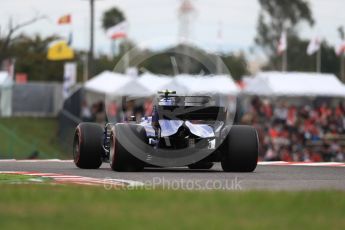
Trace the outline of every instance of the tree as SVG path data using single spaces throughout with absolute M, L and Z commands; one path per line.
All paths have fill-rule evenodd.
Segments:
M 299 37 L 290 35 L 288 38 L 288 50 L 287 54 L 288 66 L 288 70 L 291 71 L 315 71 L 316 67 L 315 66 L 316 61 L 313 59 L 315 59 L 315 55 L 311 56 L 308 56 L 306 52 L 307 47 L 309 43 L 309 41 L 305 40 L 301 40 Z M 265 71 L 266 70 L 272 70 L 280 69 L 282 65 L 282 59 L 277 56 L 276 54 L 273 54 L 268 57 L 268 62 L 266 66 L 264 66 Z
M 287 31 L 287 34 L 291 37 L 298 36 L 298 27 L 297 27 L 300 23 L 305 22 L 312 26 L 314 22 L 313 16 L 308 2 L 304 0 L 259 0 L 261 8 L 259 15 L 257 29 L 257 34 L 255 38 L 256 44 L 263 48 L 264 52 L 269 56 L 275 56 L 276 49 L 277 43 L 276 43 L 281 35 L 282 31 Z
M 215 54 L 209 53 L 205 51 L 193 46 L 184 45 L 180 45 L 167 49 L 161 52 L 156 53 L 151 51 L 143 51 L 143 54 L 149 56 L 149 58 L 139 65 L 139 69 L 144 69 L 156 74 L 175 75 L 174 71 L 171 58 L 173 57 L 176 61 L 177 65 L 177 69 L 179 73 L 183 73 L 183 66 L 182 64 L 186 57 L 183 53 L 179 53 L 180 49 L 186 50 L 190 56 L 188 56 L 189 70 L 188 74 L 206 74 L 204 75 L 215 73 L 217 72 L 216 63 L 211 63 L 210 60 L 215 60 L 216 58 Z M 243 54 L 237 55 L 231 53 L 227 53 L 220 56 L 225 65 L 228 69 L 234 79 L 237 80 L 241 79 L 243 75 L 248 74 L 247 64 L 247 60 Z
M 9 51 L 11 44 L 16 38 L 15 33 L 21 29 L 30 25 L 42 19 L 46 18 L 47 17 L 41 15 L 37 15 L 32 18 L 28 20 L 18 24 L 14 24 L 12 18 L 9 19 L 8 28 L 8 30 L 3 32 L 0 27 L 0 64 L 6 59 L 11 57 L 11 53 Z
M 340 60 L 338 56 L 336 55 L 334 47 L 329 45 L 327 42 L 323 42 L 321 48 L 322 59 L 321 68 L 322 72 L 328 73 L 332 73 L 338 76 L 340 76 Z
M 126 19 L 122 11 L 115 7 L 112 8 L 104 12 L 102 19 L 102 27 L 105 31 L 106 30 L 111 27 L 125 20 Z
M 172 58 L 176 61 L 178 73 L 184 73 L 184 67 L 183 63 L 187 58 L 188 64 L 188 73 L 193 74 L 197 74 L 201 73 L 208 74 L 211 72 L 215 72 L 215 66 L 210 63 L 211 69 L 203 64 L 207 62 L 207 60 L 203 61 L 206 56 L 210 55 L 210 59 L 212 54 L 208 54 L 204 51 L 196 47 L 183 44 L 181 44 L 174 47 L 169 48 L 160 52 L 145 51 L 143 54 L 149 56 L 144 62 L 139 65 L 139 68 L 145 69 L 151 72 L 158 74 L 173 75 L 175 74 L 172 63 Z M 180 50 L 184 50 L 190 56 L 187 56 Z M 198 57 L 198 60 L 195 58 L 192 57 Z
M 306 52 L 308 45 L 310 41 L 301 39 L 296 36 L 290 36 L 288 40 L 289 48 L 287 53 L 287 57 L 289 61 L 288 65 L 289 71 L 315 72 L 316 68 L 316 55 L 309 56 Z M 321 45 L 321 71 L 325 73 L 332 73 L 338 76 L 339 72 L 339 59 L 336 55 L 334 51 L 334 47 L 329 45 L 326 41 L 323 41 Z M 277 58 L 274 56 L 269 57 L 269 63 L 263 68 L 267 70 L 274 69 L 278 69 L 281 65 L 281 58 Z
M 12 57 L 16 59 L 16 72 L 23 72 L 29 75 L 29 80 L 44 81 L 62 81 L 63 75 L 63 62 L 53 62 L 46 59 L 48 45 L 53 41 L 60 38 L 56 36 L 52 36 L 45 38 L 43 38 L 38 35 L 33 37 L 29 37 L 24 35 L 19 35 L 11 44 L 9 48 Z
M 242 53 L 241 53 L 238 55 L 236 55 L 231 53 L 223 56 L 222 59 L 227 68 L 228 68 L 231 75 L 236 81 L 242 79 L 242 77 L 249 74 L 248 67 L 248 63 L 246 58 L 244 54 Z
M 55 81 L 61 82 L 63 79 L 63 69 L 64 61 L 49 61 L 47 58 L 47 49 L 50 43 L 61 38 L 55 35 L 44 38 L 38 35 L 32 36 L 27 36 L 22 34 L 15 37 L 17 38 L 13 40 L 8 48 L 8 52 L 10 53 L 12 58 L 15 58 L 16 62 L 15 69 L 17 73 L 26 73 L 30 81 Z M 81 81 L 82 79 L 83 65 L 83 60 L 80 58 L 86 55 L 80 51 L 75 51 L 75 60 L 78 65 L 78 80 Z M 103 60 L 101 60 L 100 68 L 106 69 L 103 64 Z M 3 42 L 0 40 L 0 44 Z M 96 69 L 98 66 L 96 63 Z

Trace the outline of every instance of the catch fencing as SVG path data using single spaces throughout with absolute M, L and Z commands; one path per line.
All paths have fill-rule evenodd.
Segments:
M 61 108 L 63 103 L 62 91 L 62 87 L 61 83 L 48 83 L 32 82 L 34 83 L 21 84 L 17 84 L 13 85 L 12 94 L 12 116 L 24 116 L 47 117 L 53 117 L 57 115 Z

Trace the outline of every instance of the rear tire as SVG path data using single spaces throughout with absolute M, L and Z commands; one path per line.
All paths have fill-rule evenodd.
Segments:
M 80 123 L 77 127 L 74 135 L 73 152 L 74 162 L 77 167 L 84 169 L 96 169 L 100 167 L 102 163 L 102 153 L 103 149 L 102 145 L 103 137 L 103 131 L 102 127 L 97 124 L 93 123 Z
M 140 160 L 131 154 L 125 147 L 130 144 L 135 145 L 135 143 L 130 143 L 133 139 L 133 135 L 141 141 L 146 143 L 146 132 L 144 128 L 140 125 L 128 124 L 116 124 L 114 128 L 112 129 L 111 133 L 110 156 L 110 165 L 113 171 L 127 172 L 131 172 L 142 171 L 144 167 L 144 162 Z
M 222 156 L 221 163 L 222 169 L 227 172 L 253 172 L 257 166 L 258 156 L 258 150 L 259 146 L 258 137 L 256 129 L 250 126 L 236 125 L 232 126 L 220 148 Z
M 199 162 L 189 165 L 188 166 L 189 169 L 207 170 L 212 168 L 214 164 L 213 162 Z

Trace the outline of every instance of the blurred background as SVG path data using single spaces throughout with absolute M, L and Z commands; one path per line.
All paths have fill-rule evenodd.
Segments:
M 0 158 L 32 159 L 37 158 L 71 158 L 71 152 L 74 128 L 80 121 L 91 121 L 103 124 L 108 121 L 121 122 L 134 115 L 138 121 L 151 113 L 153 97 L 157 90 L 174 87 L 178 89 L 178 93 L 218 93 L 233 99 L 237 97 L 237 123 L 253 125 L 257 128 L 261 144 L 260 160 L 307 161 L 313 162 L 326 161 L 345 161 L 345 71 L 344 67 L 345 37 L 344 29 L 345 15 L 338 12 L 345 6 L 343 0 L 245 0 L 241 1 L 209 0 L 148 0 L 144 1 L 124 0 L 63 0 L 55 1 L 33 0 L 1 0 L 0 8 Z

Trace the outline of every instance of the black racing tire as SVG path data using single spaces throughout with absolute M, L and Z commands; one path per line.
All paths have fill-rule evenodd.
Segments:
M 232 126 L 220 148 L 221 154 L 221 163 L 222 169 L 226 172 L 253 172 L 257 166 L 259 145 L 258 136 L 256 129 L 250 126 L 236 125 Z
M 73 156 L 75 165 L 80 168 L 85 169 L 97 169 L 101 166 L 102 162 L 102 154 L 103 148 L 102 144 L 103 140 L 103 130 L 101 126 L 97 124 L 93 123 L 80 123 L 77 127 L 75 131 L 73 147 Z
M 110 156 L 109 160 L 112 170 L 122 172 L 132 172 L 143 171 L 145 163 L 137 158 L 126 149 L 129 143 L 135 145 L 135 143 L 131 143 L 133 135 L 141 141 L 146 143 L 147 136 L 144 127 L 134 124 L 119 123 L 114 126 L 111 132 L 110 151 Z
M 212 162 L 196 162 L 196 163 L 188 165 L 188 168 L 191 169 L 206 170 L 207 170 L 211 169 L 214 165 L 214 163 Z

